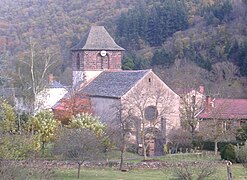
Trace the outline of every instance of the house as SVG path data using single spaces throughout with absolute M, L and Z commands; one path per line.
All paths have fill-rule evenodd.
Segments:
M 34 106 L 34 112 L 36 113 L 42 110 L 51 110 L 52 107 L 62 98 L 68 93 L 67 87 L 64 86 L 55 80 L 52 74 L 50 74 L 48 78 L 48 84 L 42 91 L 38 93 L 35 99 Z
M 247 122 L 247 99 L 229 99 L 217 98 L 211 99 L 211 97 L 207 97 L 205 101 L 205 105 L 203 110 L 197 115 L 197 118 L 200 119 L 199 127 L 201 127 L 205 126 L 206 121 L 215 120 L 222 122 L 222 126 L 224 127 L 225 131 L 233 126 L 238 127 Z
M 139 128 L 131 127 L 132 131 L 131 140 L 138 145 L 140 142 L 140 134 L 141 122 L 143 122 L 146 135 L 149 136 L 150 150 L 150 155 L 158 155 L 163 153 L 163 144 L 167 141 L 166 137 L 170 130 L 180 126 L 179 111 L 179 103 L 180 97 L 173 91 L 151 70 L 136 70 L 126 71 L 121 69 L 121 60 L 124 49 L 118 45 L 116 43 L 103 26 L 93 26 L 83 39 L 75 46 L 71 50 L 72 54 L 73 86 L 77 95 L 86 96 L 90 98 L 90 104 L 93 114 L 99 117 L 101 121 L 111 125 L 115 124 L 120 118 L 129 118 L 136 120 Z M 64 110 L 61 105 L 62 100 L 52 109 L 56 113 L 59 108 Z M 142 120 L 144 117 L 144 123 Z

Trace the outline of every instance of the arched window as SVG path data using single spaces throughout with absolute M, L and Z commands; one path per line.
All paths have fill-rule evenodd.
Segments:
M 77 70 L 80 70 L 80 65 L 81 67 L 80 62 L 80 54 L 78 52 L 76 62 L 76 66 Z

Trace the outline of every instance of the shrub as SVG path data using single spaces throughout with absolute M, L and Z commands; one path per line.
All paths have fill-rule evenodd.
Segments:
M 214 142 L 210 141 L 204 141 L 203 144 L 203 150 L 214 151 Z M 229 144 L 236 145 L 237 145 L 237 142 L 218 142 L 218 150 L 221 151 L 222 151 L 222 150 L 225 146 Z
M 244 146 L 239 146 L 239 145 L 235 147 L 236 158 L 237 162 L 243 163 L 247 163 L 247 143 L 246 141 Z
M 235 146 L 231 144 L 226 145 L 223 149 L 222 149 L 220 154 L 222 159 L 231 161 L 232 162 L 236 162 L 236 159 Z
M 1 134 L 0 143 L 0 159 L 17 160 L 23 159 L 34 156 L 36 154 L 38 150 L 35 142 L 35 138 L 31 136 L 31 137 L 24 135 L 15 134 L 11 134 L 5 133 L 7 134 Z
M 212 163 L 206 162 L 178 162 L 173 168 L 173 173 L 175 177 L 175 179 L 192 180 L 192 179 L 201 180 L 207 178 L 211 176 L 216 172 L 215 169 L 215 165 L 212 165 Z
M 127 148 L 127 152 L 133 153 L 137 154 L 138 152 L 138 146 L 135 144 L 129 144 Z

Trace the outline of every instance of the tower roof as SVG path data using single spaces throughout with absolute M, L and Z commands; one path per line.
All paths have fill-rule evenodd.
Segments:
M 72 47 L 71 51 L 72 50 L 111 50 L 124 51 L 124 49 L 118 45 L 116 43 L 112 37 L 109 34 L 104 27 L 105 26 L 92 26 L 90 30 L 86 35 L 76 46 Z

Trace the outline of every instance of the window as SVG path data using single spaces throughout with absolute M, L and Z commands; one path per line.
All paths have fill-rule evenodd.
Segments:
M 196 102 L 196 98 L 194 94 L 192 97 L 192 103 L 194 106 Z
M 149 121 L 153 121 L 157 119 L 158 114 L 158 110 L 157 110 L 156 106 L 149 106 L 145 108 L 144 113 L 145 119 Z
M 240 126 L 244 125 L 247 121 L 247 120 L 241 120 L 240 122 Z
M 80 54 L 78 52 L 76 62 L 76 66 L 77 70 L 80 70 Z

